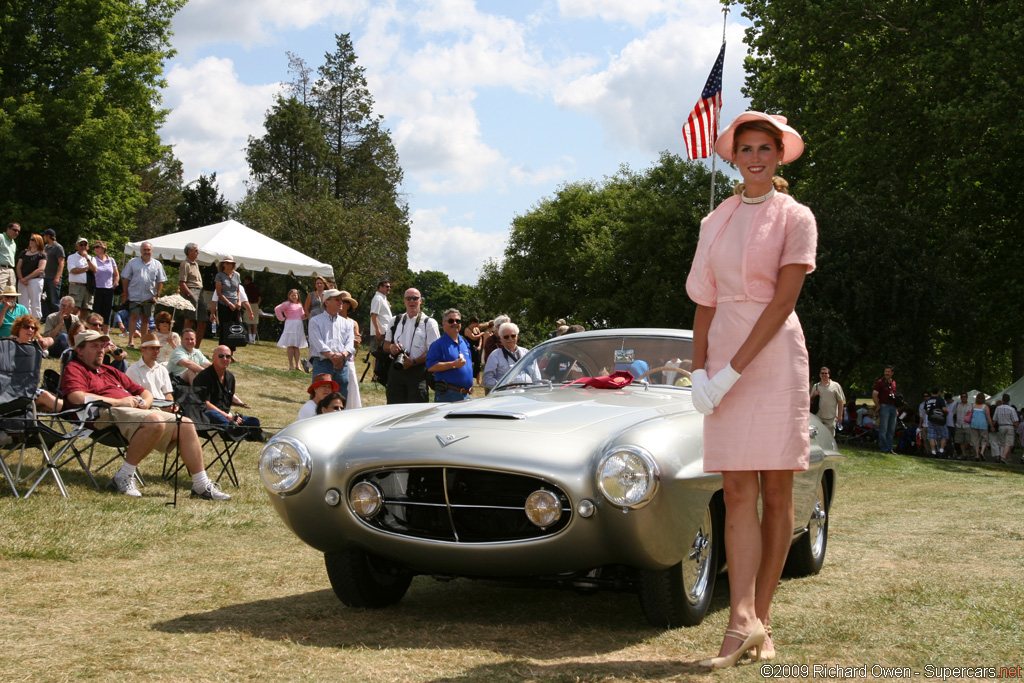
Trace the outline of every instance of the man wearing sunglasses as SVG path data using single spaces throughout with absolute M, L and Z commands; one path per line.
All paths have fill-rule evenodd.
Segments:
M 404 301 L 407 311 L 394 319 L 385 337 L 384 350 L 395 359 L 389 375 L 386 393 L 388 404 L 425 403 L 429 401 L 425 364 L 428 348 L 441 337 L 436 321 L 421 312 L 422 300 L 419 290 L 411 288 L 405 291 Z
M 261 435 L 259 418 L 249 416 L 243 416 L 236 413 L 232 415 L 231 406 L 250 407 L 235 395 L 235 376 L 227 369 L 233 359 L 233 353 L 229 347 L 222 345 L 214 349 L 211 365 L 197 374 L 193 381 L 193 387 L 204 390 L 206 398 L 205 414 L 211 423 L 223 426 L 233 426 L 237 425 L 253 428 L 253 440 L 261 440 L 256 436 Z
M 429 347 L 425 363 L 428 371 L 434 374 L 435 382 L 435 402 L 456 402 L 470 399 L 473 381 L 472 364 L 468 362 L 473 356 L 467 340 L 461 334 L 461 314 L 454 308 L 446 310 L 442 317 L 444 334 Z

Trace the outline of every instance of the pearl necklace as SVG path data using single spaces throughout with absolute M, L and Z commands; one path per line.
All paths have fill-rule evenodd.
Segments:
M 742 201 L 747 204 L 759 204 L 766 201 L 776 194 L 776 190 L 774 187 L 767 193 L 759 197 L 751 198 L 746 195 L 744 191 L 741 195 Z

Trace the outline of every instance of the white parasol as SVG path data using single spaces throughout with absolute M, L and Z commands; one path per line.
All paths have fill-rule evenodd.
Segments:
M 174 294 L 161 297 L 156 299 L 155 303 L 167 307 L 178 310 L 196 311 L 194 305 L 188 300 L 179 294 Z

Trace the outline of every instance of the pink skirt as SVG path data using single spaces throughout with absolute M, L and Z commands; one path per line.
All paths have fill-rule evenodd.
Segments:
M 809 468 L 809 363 L 805 339 L 797 316 L 794 312 L 753 361 L 711 415 L 704 418 L 704 472 L 782 470 L 801 471 Z M 766 305 L 751 301 L 719 302 L 709 330 L 708 375 L 712 377 L 729 363 L 746 338 Z

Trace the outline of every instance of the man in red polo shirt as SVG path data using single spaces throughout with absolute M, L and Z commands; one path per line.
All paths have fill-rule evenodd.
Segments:
M 93 424 L 100 428 L 111 423 L 115 424 L 128 444 L 125 461 L 108 486 L 128 496 L 141 497 L 134 483 L 134 474 L 140 462 L 154 450 L 166 452 L 178 444 L 182 460 L 193 478 L 191 497 L 209 500 L 229 500 L 230 496 L 222 492 L 217 484 L 209 479 L 205 470 L 201 445 L 193 423 L 186 417 L 179 422 L 174 414 L 151 410 L 153 395 L 119 370 L 103 364 L 103 354 L 110 337 L 93 330 L 86 330 L 75 337 L 76 355 L 62 373 L 61 390 L 66 402 L 75 405 L 101 400 L 110 406 L 100 409 L 100 418 Z

